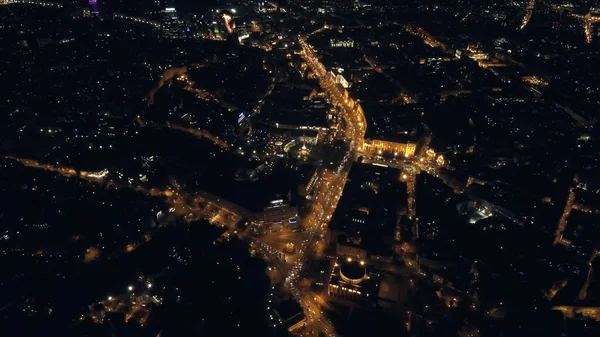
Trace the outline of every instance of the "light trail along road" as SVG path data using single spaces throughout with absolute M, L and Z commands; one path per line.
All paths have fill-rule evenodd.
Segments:
M 314 293 L 305 292 L 298 287 L 299 275 L 309 257 L 307 253 L 317 238 L 327 230 L 328 223 L 336 208 L 347 179 L 351 166 L 356 157 L 359 150 L 363 143 L 366 129 L 365 118 L 361 110 L 352 107 L 349 100 L 345 98 L 343 93 L 332 77 L 318 60 L 312 47 L 307 44 L 303 38 L 299 36 L 299 43 L 302 48 L 301 55 L 319 80 L 320 86 L 328 96 L 331 102 L 336 108 L 342 120 L 342 134 L 347 150 L 341 160 L 328 169 L 322 170 L 319 179 L 320 183 L 315 194 L 313 205 L 304 220 L 304 226 L 309 234 L 308 238 L 300 248 L 297 258 L 286 278 L 286 284 L 296 299 L 301 305 L 307 318 L 309 326 L 329 337 L 336 336 L 333 326 L 329 320 L 322 313 L 322 307 Z

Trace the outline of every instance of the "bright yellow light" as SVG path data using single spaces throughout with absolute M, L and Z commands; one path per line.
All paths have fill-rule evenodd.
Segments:
M 128 290 L 131 291 L 133 290 L 133 286 L 128 286 Z
M 347 260 L 347 262 L 352 262 L 352 258 L 348 257 Z
M 363 266 L 365 265 L 365 262 L 364 261 L 360 261 L 360 265 Z

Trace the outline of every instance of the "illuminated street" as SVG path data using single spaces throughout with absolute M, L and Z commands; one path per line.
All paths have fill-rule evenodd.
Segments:
M 322 315 L 321 306 L 313 300 L 311 294 L 305 294 L 297 288 L 298 277 L 306 261 L 308 247 L 311 247 L 315 239 L 327 229 L 327 224 L 334 212 L 344 187 L 350 168 L 363 141 L 366 124 L 363 116 L 349 106 L 341 93 L 333 81 L 328 75 L 321 63 L 319 63 L 310 46 L 305 42 L 303 38 L 299 38 L 299 42 L 303 49 L 302 55 L 313 71 L 318 77 L 322 88 L 328 95 L 337 107 L 345 126 L 344 139 L 348 149 L 341 162 L 334 166 L 334 171 L 323 170 L 314 197 L 314 202 L 309 213 L 304 220 L 303 226 L 307 231 L 310 237 L 302 244 L 290 273 L 285 280 L 294 295 L 303 306 L 305 313 L 310 320 L 309 324 L 314 325 L 315 329 L 329 336 L 335 336 L 333 325 Z
M 241 337 L 507 337 L 600 336 L 600 141 L 599 125 L 600 0 L 570 1 L 521 0 L 517 1 L 230 1 L 0 0 L 2 59 L 0 73 L 7 83 L 0 105 L 0 258 L 0 322 L 9 335 L 40 337 Z

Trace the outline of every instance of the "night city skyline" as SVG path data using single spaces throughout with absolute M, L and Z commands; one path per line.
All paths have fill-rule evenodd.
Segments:
M 600 147 L 597 143 L 600 99 L 600 0 L 521 0 L 507 1 L 395 0 L 209 0 L 0 0 L 0 72 L 5 84 L 0 105 L 0 336 L 122 337 L 241 336 L 349 337 L 380 336 L 421 337 L 600 336 Z

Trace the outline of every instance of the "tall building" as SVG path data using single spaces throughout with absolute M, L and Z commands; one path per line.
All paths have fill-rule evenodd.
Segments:
M 364 153 L 369 153 L 381 155 L 388 155 L 392 154 L 395 156 L 399 156 L 410 157 L 414 156 L 416 148 L 416 144 L 407 142 L 399 143 L 401 142 L 396 142 L 380 140 L 368 140 L 363 144 L 362 151 Z
M 252 127 L 250 114 L 249 114 L 242 112 L 238 115 L 238 121 L 237 119 L 239 134 L 240 138 L 244 138 L 244 139 L 249 136 L 252 132 Z
M 174 5 L 173 1 L 167 1 L 163 10 L 163 22 L 164 36 L 168 38 L 183 38 L 185 35 L 183 22 L 179 19 L 177 11 Z

